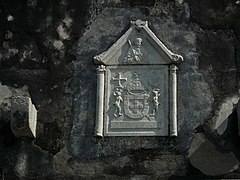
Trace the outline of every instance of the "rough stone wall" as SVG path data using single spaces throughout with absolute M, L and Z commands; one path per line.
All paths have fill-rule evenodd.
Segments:
M 70 0 L 54 1 L 38 0 L 12 1 L 2 0 L 0 4 L 0 135 L 0 169 L 2 178 L 9 179 L 22 178 L 31 179 L 39 179 L 50 178 L 54 179 L 91 178 L 129 178 L 150 179 L 164 177 L 170 177 L 174 178 L 183 176 L 204 178 L 213 176 L 221 178 L 226 177 L 240 178 L 239 160 L 240 156 L 237 124 L 238 119 L 236 107 L 239 99 L 240 29 L 240 7 L 232 0 L 185 0 L 109 0 L 85 1 Z M 179 66 L 178 75 L 178 108 L 179 134 L 178 138 L 160 137 L 116 137 L 98 138 L 94 137 L 96 90 L 96 75 L 92 57 L 108 49 L 126 30 L 129 26 L 129 21 L 138 19 L 147 20 L 151 29 L 163 42 L 169 49 L 182 55 L 185 61 Z M 35 140 L 29 139 L 16 139 L 10 130 L 9 120 L 10 98 L 14 95 L 21 95 L 30 96 L 38 111 L 37 137 Z M 213 157 L 206 169 L 201 166 L 208 156 Z M 225 122 L 225 128 L 219 129 L 217 124 Z M 219 172 L 216 165 L 219 161 L 223 169 Z

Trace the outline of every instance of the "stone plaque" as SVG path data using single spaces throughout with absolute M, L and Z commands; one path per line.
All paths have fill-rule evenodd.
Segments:
M 177 136 L 177 90 L 176 63 L 182 61 L 182 57 L 171 52 L 154 34 L 149 28 L 146 21 L 137 20 L 131 22 L 131 26 L 127 32 L 111 47 L 105 52 L 94 57 L 95 63 L 100 64 L 97 70 L 98 85 L 97 102 L 96 136 L 150 136 Z

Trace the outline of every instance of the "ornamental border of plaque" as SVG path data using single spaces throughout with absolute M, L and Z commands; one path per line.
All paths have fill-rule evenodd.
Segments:
M 165 58 L 164 59 L 164 63 L 162 62 L 150 64 L 131 64 L 132 66 L 137 65 L 167 65 L 169 68 L 169 121 L 168 119 L 169 127 L 169 136 L 177 136 L 178 132 L 177 127 L 177 68 L 177 64 L 183 61 L 183 56 L 174 53 L 166 47 L 148 27 L 148 21 L 137 20 L 135 21 L 131 21 L 131 25 L 129 29 L 106 51 L 98 55 L 94 56 L 93 60 L 95 64 L 99 65 L 97 69 L 97 88 L 96 111 L 95 135 L 100 137 L 107 136 L 149 136 L 145 134 L 142 135 L 137 133 L 136 135 L 128 134 L 121 133 L 121 135 L 113 134 L 108 134 L 104 128 L 104 110 L 105 104 L 104 106 L 105 99 L 104 101 L 105 93 L 105 81 L 106 66 L 116 66 L 121 64 L 115 62 L 111 62 L 112 58 L 124 45 L 124 44 L 128 42 L 128 37 L 133 31 L 137 31 L 142 33 L 149 38 L 148 39 L 158 52 L 162 54 Z M 122 64 L 127 66 L 130 64 Z M 150 135 L 151 136 L 155 135 Z

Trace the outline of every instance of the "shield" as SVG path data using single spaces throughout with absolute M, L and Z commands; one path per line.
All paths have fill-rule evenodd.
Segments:
M 147 94 L 142 94 L 140 95 L 125 95 L 124 98 L 124 111 L 127 116 L 134 119 L 137 119 L 145 117 L 149 112 L 149 106 L 148 101 L 149 95 Z

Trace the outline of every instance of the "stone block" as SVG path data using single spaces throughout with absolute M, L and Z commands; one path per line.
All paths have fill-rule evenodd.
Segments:
M 37 113 L 37 111 L 35 107 L 32 103 L 30 98 L 29 97 L 19 96 L 15 96 L 17 97 L 12 97 L 11 104 L 11 118 L 10 122 L 12 131 L 16 138 L 25 137 L 31 137 L 35 138 L 36 136 Z
M 213 144 L 207 139 L 203 133 L 196 133 L 194 137 L 190 148 L 189 151 L 188 155 L 190 163 L 196 168 L 200 170 L 203 174 L 213 176 L 217 176 L 227 174 L 239 168 L 239 162 L 233 152 L 225 153 L 219 152 L 214 144 Z
M 228 98 L 227 97 L 224 101 L 219 107 L 219 110 L 218 110 L 213 118 L 209 124 L 212 131 L 215 131 L 219 134 L 217 135 L 222 135 L 225 131 L 227 127 L 228 123 L 228 118 L 232 113 L 235 109 L 239 100 L 238 94 L 233 96 Z

